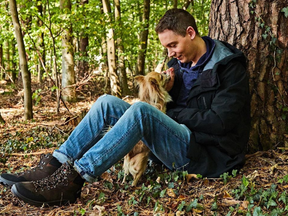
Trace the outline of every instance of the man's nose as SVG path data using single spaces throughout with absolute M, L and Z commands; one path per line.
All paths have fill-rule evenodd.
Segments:
M 169 57 L 173 57 L 175 54 L 175 52 L 169 49 L 167 49 L 168 51 L 168 55 Z

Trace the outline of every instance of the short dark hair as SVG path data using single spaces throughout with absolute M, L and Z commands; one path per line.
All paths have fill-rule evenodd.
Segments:
M 184 37 L 186 34 L 186 30 L 189 26 L 193 27 L 197 35 L 199 34 L 198 31 L 194 17 L 188 12 L 186 10 L 180 9 L 169 9 L 160 20 L 155 29 L 156 33 L 161 33 L 167 29 L 172 31 Z

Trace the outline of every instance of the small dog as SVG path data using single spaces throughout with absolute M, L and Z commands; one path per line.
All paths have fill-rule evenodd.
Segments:
M 165 89 L 166 85 L 170 79 L 170 76 L 162 73 L 155 72 L 151 72 L 144 76 L 140 75 L 135 77 L 136 84 L 139 86 L 139 91 L 138 96 L 140 101 L 143 101 L 148 103 L 165 113 L 166 111 L 166 104 L 172 100 L 168 93 Z M 140 140 L 135 146 L 124 158 L 124 165 L 123 163 L 124 174 L 123 183 L 125 182 L 126 176 L 130 173 L 133 177 L 133 181 L 132 186 L 135 186 L 146 169 L 148 161 L 149 152 L 150 152 L 149 148 Z

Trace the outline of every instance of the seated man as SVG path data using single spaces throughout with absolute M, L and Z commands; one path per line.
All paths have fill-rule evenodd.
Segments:
M 52 204 L 58 205 L 76 201 L 80 194 L 84 181 L 93 182 L 99 176 L 122 158 L 141 140 L 146 144 L 155 157 L 171 170 L 177 169 L 186 170 L 190 173 L 200 174 L 207 177 L 219 177 L 222 173 L 227 172 L 243 164 L 246 146 L 249 138 L 250 120 L 250 101 L 248 79 L 246 72 L 246 60 L 242 52 L 227 43 L 212 39 L 208 37 L 200 37 L 193 16 L 183 9 L 171 9 L 166 12 L 159 22 L 156 28 L 161 44 L 167 48 L 169 56 L 174 58 L 167 64 L 175 70 L 167 70 L 171 77 L 170 84 L 166 87 L 174 101 L 167 105 L 167 115 L 147 103 L 139 102 L 131 105 L 118 98 L 108 95 L 101 96 L 94 104 L 85 117 L 59 149 L 54 151 L 53 154 L 42 158 L 38 167 L 30 171 L 19 175 L 11 174 L 2 174 L 0 180 L 4 184 L 12 185 L 12 192 L 22 200 L 33 205 Z M 113 126 L 111 130 L 103 136 L 103 132 L 107 126 Z

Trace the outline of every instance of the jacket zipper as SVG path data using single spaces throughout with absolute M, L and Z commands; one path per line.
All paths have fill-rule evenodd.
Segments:
M 203 97 L 203 103 L 206 110 L 207 108 L 207 106 L 205 97 Z

